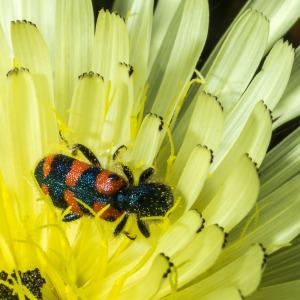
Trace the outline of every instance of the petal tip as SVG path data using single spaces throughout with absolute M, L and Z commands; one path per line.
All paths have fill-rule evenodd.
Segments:
M 9 70 L 6 75 L 8 77 L 14 75 L 16 75 L 20 73 L 25 73 L 23 72 L 29 73 L 29 69 L 24 67 L 16 67 L 14 68 Z

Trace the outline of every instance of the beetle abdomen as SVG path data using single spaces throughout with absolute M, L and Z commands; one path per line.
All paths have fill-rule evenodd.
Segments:
M 66 174 L 70 171 L 74 159 L 63 155 L 52 155 L 47 157 L 46 157 L 39 162 L 35 170 L 34 174 L 37 181 L 43 192 L 51 197 L 52 201 L 55 206 L 61 208 L 65 208 L 69 206 L 65 200 L 65 192 L 67 188 L 65 181 Z

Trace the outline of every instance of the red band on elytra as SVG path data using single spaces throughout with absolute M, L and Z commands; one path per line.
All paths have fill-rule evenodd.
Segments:
M 65 190 L 64 193 L 64 198 L 68 205 L 71 206 L 71 210 L 74 212 L 79 213 L 77 214 L 83 215 L 83 212 L 81 210 L 79 205 L 74 196 L 73 192 L 69 191 L 70 190 Z
M 92 166 L 88 164 L 77 160 L 74 160 L 73 162 L 70 170 L 66 176 L 65 182 L 67 186 L 75 186 L 77 182 L 81 176 L 84 171 L 91 167 Z
M 54 155 L 52 155 L 47 157 L 46 157 L 44 161 L 43 168 L 43 174 L 45 178 L 50 174 L 51 168 L 52 163 L 54 159 Z
M 95 182 L 97 191 L 102 194 L 107 195 L 111 195 L 115 193 L 119 190 L 124 186 L 126 185 L 126 183 L 121 177 L 117 180 L 109 178 L 110 175 L 116 175 L 116 174 L 107 170 L 103 170 L 97 177 Z

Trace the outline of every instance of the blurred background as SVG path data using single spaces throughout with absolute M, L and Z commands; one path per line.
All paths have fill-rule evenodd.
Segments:
M 198 64 L 198 70 L 205 61 L 213 49 L 216 44 L 228 27 L 238 13 L 247 1 L 248 0 L 208 0 L 210 9 L 210 23 L 208 35 L 205 47 Z M 300 116 L 286 123 L 273 132 L 270 148 L 272 148 L 300 125 Z M 300 44 L 300 21 L 299 19 L 284 37 L 285 39 L 290 41 L 296 49 Z M 114 1 L 108 0 L 92 0 L 94 5 L 95 16 L 101 8 L 111 9 Z M 300 98 L 299 100 L 299 106 L 300 104 Z M 156 4 L 157 0 L 155 0 Z

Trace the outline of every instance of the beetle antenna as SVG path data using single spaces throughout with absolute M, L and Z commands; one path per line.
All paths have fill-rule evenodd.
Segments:
M 81 144 L 75 144 L 71 147 L 71 151 L 73 155 L 76 155 L 78 150 L 82 153 L 91 164 L 101 169 L 103 169 L 99 161 L 95 155 L 90 149 L 85 146 Z
M 69 150 L 71 148 L 67 140 L 63 135 L 62 132 L 62 130 L 59 130 L 59 136 L 62 141 L 66 146 Z

